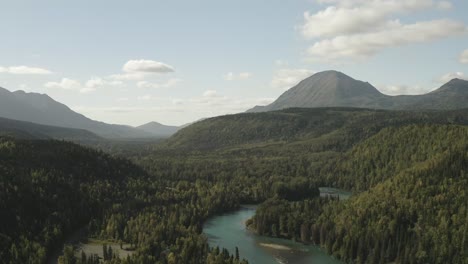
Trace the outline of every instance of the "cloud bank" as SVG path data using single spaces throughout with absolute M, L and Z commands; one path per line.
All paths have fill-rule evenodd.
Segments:
M 4 73 L 22 75 L 47 75 L 52 74 L 52 72 L 46 69 L 42 68 L 23 66 L 18 66 L 4 67 L 0 66 L 0 73 Z
M 322 10 L 315 13 L 305 12 L 303 24 L 299 28 L 303 38 L 315 41 L 307 50 L 307 55 L 314 60 L 336 61 L 346 59 L 367 58 L 375 55 L 385 49 L 418 43 L 429 42 L 467 33 L 467 28 L 463 23 L 449 19 L 442 18 L 425 21 L 418 21 L 411 23 L 402 23 L 398 17 L 425 10 L 438 9 L 446 10 L 452 8 L 452 3 L 448 1 L 418 0 L 318 0 L 319 3 L 329 5 Z

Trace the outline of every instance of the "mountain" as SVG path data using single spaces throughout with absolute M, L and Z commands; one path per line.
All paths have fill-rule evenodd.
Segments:
M 312 75 L 284 93 L 275 101 L 269 105 L 262 107 L 258 106 L 248 111 L 251 112 L 256 112 L 277 110 L 294 107 L 308 108 L 317 107 L 352 107 L 375 108 L 381 108 L 380 105 L 384 104 L 388 96 L 381 93 L 369 83 L 356 80 L 340 72 L 334 71 L 326 71 Z
M 397 109 L 411 109 L 415 110 L 420 109 L 453 109 L 468 108 L 468 81 L 459 79 L 453 79 L 436 90 L 427 94 L 411 96 L 398 96 L 394 98 L 394 104 L 392 108 Z
M 151 184 L 135 184 L 144 181 L 149 177 L 142 169 L 125 159 L 113 157 L 103 152 L 68 142 L 60 141 L 14 139 L 8 138 L 0 138 L 0 161 L 1 166 L 0 189 L 0 210 L 1 214 L 0 237 L 0 259 L 9 263 L 57 263 L 52 260 L 53 251 L 62 249 L 60 245 L 64 238 L 69 236 L 76 230 L 83 230 L 83 223 L 88 223 L 91 219 L 95 219 L 111 208 L 117 208 L 112 204 L 129 206 L 138 203 L 135 194 L 141 194 L 141 189 L 137 190 L 135 186 L 144 186 L 151 189 Z M 9 248 L 19 248 L 21 253 L 15 250 L 10 252 Z M 22 250 L 31 245 L 35 245 L 28 250 Z
M 11 92 L 0 87 L 0 116 L 5 118 L 37 123 L 45 125 L 55 126 L 88 130 L 100 136 L 107 138 L 134 138 L 151 137 L 152 135 L 146 132 L 129 126 L 108 124 L 90 119 L 85 116 L 75 112 L 65 105 L 54 100 L 47 95 L 35 93 L 27 93 L 23 91 L 19 91 Z
M 431 109 L 435 110 L 450 109 L 468 108 L 468 81 L 455 79 L 444 85 L 439 89 L 427 94 L 421 95 L 411 95 L 391 96 L 383 94 L 370 84 L 366 82 L 356 80 L 340 72 L 334 71 L 324 71 L 313 75 L 301 82 L 284 93 L 275 101 L 269 105 L 265 106 L 256 106 L 246 112 L 261 112 L 279 110 L 294 107 L 305 107 L 309 108 L 318 107 L 352 107 L 401 110 Z
M 26 139 L 54 139 L 74 141 L 95 141 L 102 140 L 102 138 L 93 133 L 86 130 L 50 126 L 37 124 L 29 122 L 8 119 L 4 118 L 0 118 L 0 136 L 9 136 L 17 138 Z
M 403 126 L 411 124 L 453 124 L 468 125 L 468 109 L 441 111 L 400 111 L 378 110 L 359 108 L 340 108 L 290 108 L 276 111 L 256 113 L 246 113 L 216 117 L 203 120 L 181 130 L 161 145 L 177 149 L 200 150 L 210 150 L 233 148 L 248 148 L 263 147 L 300 142 L 294 147 L 303 148 L 307 145 L 311 145 L 308 150 L 319 149 L 331 149 L 336 150 L 348 148 L 360 140 L 376 133 L 385 127 L 394 126 Z
M 137 127 L 136 128 L 146 132 L 150 133 L 155 136 L 160 137 L 169 137 L 176 133 L 180 128 L 176 126 L 169 126 L 156 122 L 150 122 Z

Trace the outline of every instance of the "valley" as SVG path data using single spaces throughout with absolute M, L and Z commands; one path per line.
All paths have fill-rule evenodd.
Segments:
M 2 165 L 2 222 L 8 227 L 1 230 L 3 241 L 1 256 L 15 263 L 33 261 L 43 262 L 54 249 L 61 246 L 61 241 L 79 227 L 85 225 L 89 231 L 89 239 L 128 245 L 136 250 L 127 256 L 106 256 L 108 262 L 119 263 L 247 263 L 249 251 L 236 257 L 231 244 L 215 244 L 229 249 L 216 249 L 205 225 L 217 215 L 232 214 L 233 220 L 242 204 L 259 204 L 257 211 L 239 211 L 239 216 L 247 220 L 247 226 L 257 234 L 274 238 L 260 240 L 255 251 L 300 261 L 302 253 L 291 254 L 284 247 L 306 250 L 299 244 L 288 244 L 284 238 L 316 246 L 306 247 L 311 252 L 324 252 L 343 262 L 406 262 L 463 263 L 466 234 L 467 141 L 468 137 L 466 110 L 418 112 L 339 108 L 296 109 L 264 113 L 248 113 L 207 119 L 185 128 L 169 139 L 158 143 L 137 145 L 130 143 L 109 146 L 105 149 L 113 155 L 70 143 L 46 140 L 3 138 L 0 150 Z M 60 261 L 96 261 L 94 254 L 84 256 L 78 251 L 69 251 L 66 246 Z M 318 186 L 328 186 L 353 190 L 354 195 L 348 199 L 334 188 L 323 189 Z M 242 133 L 233 128 L 242 125 Z M 443 239 L 451 239 L 452 243 L 445 243 Z
M 89 1 L 23 0 L 1 2 L 0 51 L 0 264 L 468 264 L 468 15 L 468 0 L 328 0 L 276 1 L 267 0 Z
M 215 247 L 226 248 L 231 252 L 236 252 L 236 246 L 240 252 L 240 256 L 244 257 L 251 263 L 278 263 L 282 264 L 289 263 L 296 263 L 301 264 L 306 263 L 333 264 L 342 263 L 328 255 L 315 246 L 307 245 L 289 240 L 258 236 L 246 229 L 245 222 L 255 214 L 255 207 L 249 206 L 241 206 L 241 208 L 237 211 L 212 218 L 204 225 L 204 233 L 207 235 L 210 246 Z

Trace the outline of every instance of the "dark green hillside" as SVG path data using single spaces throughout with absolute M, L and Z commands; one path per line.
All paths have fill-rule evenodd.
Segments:
M 279 111 L 260 113 L 249 113 L 224 116 L 203 120 L 181 130 L 168 140 L 163 146 L 173 149 L 205 150 L 238 147 L 256 147 L 274 143 L 288 143 L 313 140 L 315 142 L 302 142 L 306 144 L 310 143 L 315 144 L 319 141 L 326 144 L 321 148 L 328 150 L 332 149 L 341 150 L 345 149 L 357 142 L 368 137 L 389 126 L 401 126 L 411 124 L 468 124 L 468 110 L 414 112 L 408 111 L 391 111 L 348 108 L 294 108 Z
M 71 143 L 55 141 L 35 140 L 0 139 L 0 259 L 7 264 L 34 263 L 46 263 L 49 256 L 57 249 L 61 249 L 64 237 L 83 227 L 88 231 L 89 236 L 100 240 L 131 245 L 133 256 L 121 259 L 111 254 L 103 263 L 141 264 L 166 263 L 192 263 L 197 264 L 208 263 L 248 263 L 239 259 L 235 259 L 225 250 L 209 250 L 206 239 L 200 232 L 204 220 L 213 215 L 237 208 L 239 204 L 239 188 L 224 181 L 215 182 L 203 181 L 190 182 L 171 178 L 171 172 L 177 170 L 175 166 L 158 166 L 150 175 L 127 160 L 113 158 L 106 154 Z M 94 263 L 95 256 L 88 256 L 77 259 L 68 247 L 61 263 Z M 210 170 L 201 168 L 201 174 Z
M 394 261 L 398 263 L 468 263 L 468 257 L 468 154 L 468 147 L 466 144 L 443 151 L 422 163 L 418 163 L 348 201 L 330 206 L 317 222 L 316 226 L 324 229 L 323 235 L 314 238 L 317 242 L 321 241 L 323 246 L 330 252 L 348 262 L 355 261 L 359 263 L 386 263 Z
M 305 136 L 317 137 L 323 134 L 328 133 L 344 125 L 349 117 L 353 116 L 353 111 L 359 112 L 360 114 L 369 115 L 370 111 L 358 110 L 353 110 L 345 111 L 338 109 L 335 111 L 328 109 L 289 109 L 281 111 L 262 113 L 252 113 L 232 115 L 219 117 L 203 120 L 183 129 L 168 140 L 166 145 L 176 148 L 209 149 L 219 148 L 231 146 L 264 142 L 293 141 Z
M 125 244 L 134 249 L 132 257 L 122 259 L 109 257 L 105 263 L 149 264 L 186 263 L 242 263 L 225 250 L 209 249 L 201 228 L 208 217 L 236 209 L 242 203 L 259 203 L 258 216 L 249 223 L 259 233 L 319 244 L 332 254 L 348 262 L 365 263 L 442 263 L 441 258 L 453 263 L 464 263 L 461 251 L 465 246 L 466 227 L 461 224 L 466 222 L 466 158 L 468 110 L 432 112 L 399 112 L 344 108 L 320 108 L 316 109 L 290 109 L 274 112 L 241 114 L 208 119 L 189 126 L 161 145 L 150 146 L 143 141 L 136 144 L 121 141 L 121 145 L 99 145 L 117 155 L 129 157 L 136 165 L 125 159 L 117 159 L 97 151 L 66 142 L 2 139 L 0 145 L 0 257 L 12 263 L 43 263 L 52 250 L 60 246 L 65 235 L 86 225 L 91 238 Z M 319 198 L 318 186 L 342 187 L 355 190 L 353 197 L 345 202 Z M 72 263 L 77 259 L 69 254 L 63 257 Z M 428 240 L 439 238 L 438 246 Z
M 59 245 L 64 235 L 88 223 L 91 218 L 99 217 L 111 202 L 125 201 L 129 195 L 125 190 L 127 185 L 135 179 L 147 177 L 143 171 L 125 160 L 112 158 L 105 154 L 70 143 L 54 141 L 31 141 L 0 139 L 0 232 L 1 240 L 0 259 L 8 260 L 12 263 L 43 263 L 48 252 Z
M 419 163 L 425 161 L 458 145 L 463 146 L 468 144 L 468 130 L 466 126 L 443 125 L 412 125 L 399 128 L 393 127 L 385 128 L 379 133 L 358 145 L 342 157 L 335 160 L 328 166 L 322 167 L 322 172 L 332 179 L 337 181 L 334 183 L 346 189 L 353 189 L 357 191 L 366 190 L 398 173 Z
M 43 125 L 28 122 L 9 119 L 3 118 L 0 117 L 0 136 L 9 136 L 17 138 L 28 139 L 59 139 L 73 141 L 95 141 L 102 140 L 102 138 L 86 130 Z
M 324 167 L 316 177 L 326 177 L 325 182 L 364 191 L 357 193 L 347 201 L 338 201 L 321 205 L 315 200 L 296 202 L 277 201 L 261 207 L 249 224 L 261 234 L 293 238 L 297 240 L 319 244 L 330 253 L 349 263 L 466 263 L 468 259 L 468 194 L 468 127 L 452 125 L 411 125 L 406 127 L 384 129 L 376 135 L 360 143 L 341 157 L 336 159 L 330 167 Z

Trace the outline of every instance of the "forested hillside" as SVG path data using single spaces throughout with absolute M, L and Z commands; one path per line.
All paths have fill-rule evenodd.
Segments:
M 134 255 L 124 259 L 111 255 L 105 263 L 207 263 L 241 263 L 240 259 L 235 259 L 225 251 L 209 249 L 205 238 L 200 234 L 202 221 L 208 216 L 238 207 L 238 200 L 229 186 L 200 181 L 193 183 L 153 177 L 125 159 L 112 158 L 107 154 L 66 142 L 17 140 L 2 138 L 0 142 L 0 259 L 6 263 L 45 263 L 53 250 L 62 247 L 64 237 L 83 226 L 87 228 L 92 237 L 112 241 L 130 243 L 134 248 Z M 78 259 L 71 254 L 66 254 L 62 259 L 65 263 L 77 263 Z M 95 256 L 84 256 L 79 263 L 94 263 Z
M 348 201 L 335 201 L 322 206 L 317 199 L 298 202 L 271 201 L 260 207 L 256 215 L 249 224 L 260 234 L 293 238 L 297 240 L 318 244 L 337 257 L 347 262 L 366 263 L 386 263 L 390 262 L 405 263 L 466 263 L 468 259 L 467 249 L 468 227 L 467 196 L 468 182 L 468 127 L 435 125 L 413 125 L 405 127 L 385 129 L 375 136 L 359 144 L 324 170 L 325 182 L 342 187 L 355 188 L 356 194 Z
M 468 187 L 468 148 L 466 144 L 443 152 L 396 175 L 344 203 L 337 203 L 327 208 L 315 225 L 325 229 L 322 237 L 316 237 L 317 242 L 321 240 L 324 247 L 336 256 L 346 261 L 384 263 L 395 261 L 399 263 L 466 263 L 468 259 L 467 245 L 468 231 L 467 191 Z
M 334 108 L 330 109 L 290 109 L 276 112 L 227 116 L 206 120 L 179 132 L 167 144 L 182 149 L 209 150 L 205 154 L 195 151 L 189 155 L 193 163 L 202 161 L 205 156 L 207 160 L 223 160 L 223 164 L 232 164 L 227 171 L 223 169 L 213 174 L 174 173 L 174 175 L 185 175 L 185 179 L 195 178 L 222 179 L 221 175 L 234 181 L 240 179 L 253 189 L 241 193 L 256 201 L 267 201 L 260 205 L 256 215 L 248 225 L 259 234 L 290 238 L 308 243 L 318 243 L 331 254 L 346 262 L 367 263 L 385 263 L 395 261 L 399 263 L 460 263 L 468 262 L 467 233 L 466 194 L 464 190 L 468 189 L 466 161 L 468 134 L 466 110 L 435 112 L 392 112 Z M 292 199 L 280 195 L 281 185 L 300 179 L 314 186 L 331 186 L 355 191 L 352 200 L 343 202 L 311 196 Z M 234 126 L 243 127 L 234 131 Z M 218 164 L 212 168 L 222 168 Z M 458 242 L 450 243 L 451 239 Z
M 0 117 L 0 136 L 8 136 L 17 138 L 28 139 L 51 139 L 64 140 L 85 142 L 91 142 L 102 141 L 102 138 L 86 130 L 43 125 L 27 122 L 3 118 Z
M 448 111 L 423 111 L 419 112 L 409 111 L 393 111 L 347 108 L 293 108 L 284 110 L 262 113 L 250 113 L 222 116 L 201 121 L 181 130 L 168 140 L 165 146 L 169 148 L 195 150 L 210 150 L 223 149 L 231 147 L 258 147 L 254 144 L 289 143 L 298 141 L 314 139 L 322 144 L 324 149 L 333 149 L 342 150 L 361 140 L 373 135 L 383 128 L 390 126 L 400 126 L 412 124 L 468 124 L 468 109 Z
M 126 192 L 126 187 L 130 182 L 134 182 L 139 178 L 144 178 L 145 174 L 142 170 L 123 159 L 114 159 L 102 153 L 80 147 L 74 144 L 55 141 L 33 141 L 0 139 L 0 175 L 0 210 L 2 222 L 0 229 L 2 237 L 1 242 L 0 259 L 8 260 L 12 263 L 43 263 L 52 248 L 59 246 L 64 235 L 88 223 L 91 218 L 101 216 L 106 208 L 112 204 L 127 200 L 131 194 Z
M 366 190 L 406 169 L 410 168 L 416 164 L 426 161 L 434 156 L 447 151 L 451 149 L 455 146 L 463 146 L 468 144 L 468 131 L 466 126 L 446 125 L 411 125 L 403 127 L 392 127 L 386 128 L 374 136 L 357 145 L 344 155 L 331 161 L 327 166 L 323 166 L 321 170 L 321 175 L 327 175 L 332 180 L 337 182 L 333 183 L 346 189 L 352 189 L 356 191 L 362 191 Z
M 323 109 L 290 109 L 276 112 L 233 115 L 204 120 L 182 130 L 168 141 L 156 146 L 126 142 L 122 147 L 103 147 L 122 159 L 66 142 L 2 139 L 0 147 L 0 209 L 2 216 L 0 257 L 12 263 L 43 263 L 54 249 L 61 247 L 63 238 L 75 230 L 85 226 L 91 238 L 129 245 L 133 253 L 128 257 L 107 256 L 105 263 L 242 263 L 242 251 L 239 258 L 223 249 L 210 249 L 202 232 L 203 223 L 211 216 L 237 209 L 241 203 L 259 203 L 257 215 L 248 223 L 252 230 L 261 234 L 318 244 L 338 258 L 350 263 L 447 263 L 466 263 L 467 215 L 466 211 L 468 123 L 467 110 L 440 112 L 396 112 L 338 108 Z M 324 186 L 346 188 L 354 192 L 351 199 L 344 201 L 319 197 L 318 187 Z M 78 263 L 94 263 L 95 256 L 73 257 L 73 251 L 66 250 L 62 259 Z

